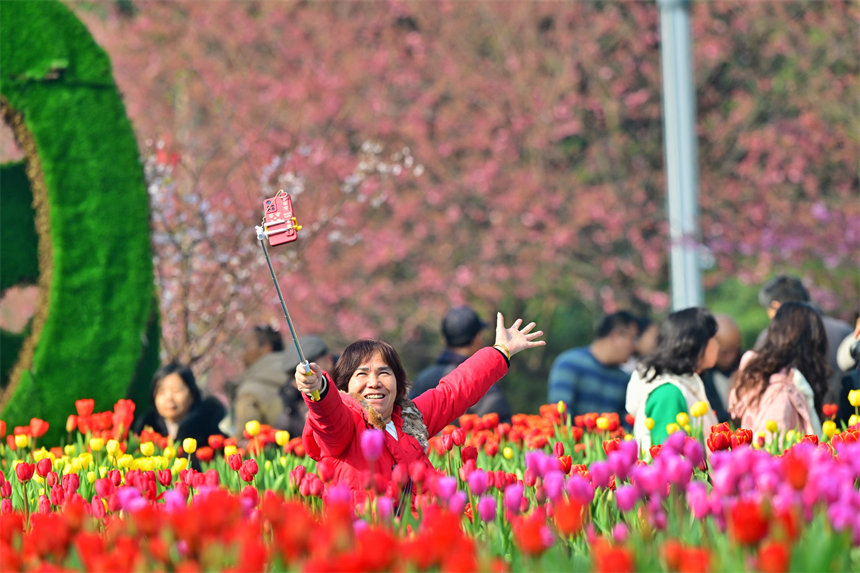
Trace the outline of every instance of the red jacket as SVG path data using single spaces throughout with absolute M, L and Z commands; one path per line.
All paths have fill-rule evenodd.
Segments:
M 366 413 L 357 400 L 345 393 L 336 391 L 327 374 L 329 389 L 319 402 L 314 402 L 305 396 L 309 411 L 303 434 L 303 441 L 308 454 L 317 461 L 332 459 L 334 468 L 334 481 L 348 485 L 354 490 L 365 489 L 369 483 L 369 466 L 361 450 L 361 433 L 373 426 L 368 422 Z M 480 399 L 494 383 L 504 376 L 508 369 L 507 362 L 500 352 L 489 346 L 480 350 L 443 378 L 438 385 L 412 400 L 422 414 L 424 422 L 431 437 L 455 420 Z M 400 406 L 395 405 L 392 416 L 398 435 L 398 440 L 386 431 L 383 451 L 373 468 L 377 481 L 390 482 L 393 467 L 398 464 L 408 467 L 414 462 L 423 463 L 429 470 L 433 467 L 426 453 L 415 438 L 404 433 Z

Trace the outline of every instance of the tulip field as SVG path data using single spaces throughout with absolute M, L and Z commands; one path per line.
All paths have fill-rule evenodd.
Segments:
M 567 416 L 562 405 L 544 405 L 537 415 L 518 414 L 507 424 L 493 416 L 465 416 L 430 441 L 430 456 L 437 473 L 420 466 L 394 468 L 392 483 L 379 483 L 368 475 L 366 490 L 354 492 L 332 480 L 332 466 L 307 458 L 300 438 L 253 423 L 247 424 L 248 448 L 237 448 L 235 441 L 214 436 L 204 445 L 189 439 L 175 445 L 157 434 L 128 435 L 134 405 L 120 400 L 113 411 L 93 413 L 93 400 L 81 399 L 68 419 L 66 444 L 41 444 L 47 423 L 34 417 L 29 426 L 9 428 L 0 420 L 0 570 L 81 571 L 690 571 L 860 571 L 860 423 L 842 429 L 827 421 L 822 439 L 772 427 L 760 435 L 722 423 L 703 436 L 696 419 L 681 414 L 666 443 L 641 453 L 616 415 Z M 383 444 L 378 430 L 366 430 L 361 437 L 362 449 L 371 466 Z

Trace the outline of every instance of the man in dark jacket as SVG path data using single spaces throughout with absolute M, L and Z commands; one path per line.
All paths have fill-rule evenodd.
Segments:
M 482 340 L 482 332 L 488 326 L 471 307 L 461 306 L 450 309 L 442 321 L 442 333 L 447 346 L 434 363 L 420 372 L 414 380 L 414 385 L 409 396 L 411 400 L 438 384 L 441 379 L 478 350 L 485 346 Z M 501 422 L 509 422 L 512 414 L 509 402 L 497 385 L 493 385 L 481 400 L 466 412 L 472 414 L 483 415 L 496 412 Z

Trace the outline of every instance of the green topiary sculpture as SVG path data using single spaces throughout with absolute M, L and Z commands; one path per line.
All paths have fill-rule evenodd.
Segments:
M 110 409 L 118 398 L 131 397 L 140 403 L 146 399 L 148 381 L 158 362 L 158 326 L 154 290 L 146 187 L 135 138 L 112 75 L 109 59 L 76 16 L 58 1 L 9 1 L 0 12 L 0 107 L 26 157 L 26 178 L 20 165 L 3 166 L 0 271 L 3 289 L 20 281 L 38 281 L 39 299 L 36 313 L 21 341 L 4 332 L 3 352 L 19 350 L 13 368 L 4 355 L 3 391 L 0 397 L 0 417 L 10 426 L 27 425 L 32 416 L 51 422 L 50 434 L 43 443 L 56 443 L 63 434 L 66 416 L 74 411 L 74 399 L 94 397 L 97 411 Z M 29 196 L 33 207 L 27 216 Z M 35 251 L 34 220 L 38 246 Z

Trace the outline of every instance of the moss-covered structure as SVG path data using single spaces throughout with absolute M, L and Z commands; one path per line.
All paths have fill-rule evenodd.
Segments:
M 116 400 L 131 395 L 142 408 L 151 374 L 157 366 L 158 329 L 145 181 L 134 134 L 112 76 L 109 59 L 77 17 L 58 1 L 4 1 L 0 16 L 0 98 L 3 118 L 11 127 L 26 157 L 25 163 L 5 165 L 0 173 L 2 248 L 0 255 L 0 281 L 3 289 L 15 284 L 36 282 L 40 288 L 36 314 L 23 336 L 2 334 L 2 393 L 0 397 L 0 417 L 10 426 L 27 425 L 33 416 L 50 421 L 52 438 L 63 436 L 66 416 L 74 411 L 74 399 L 94 397 L 97 411 L 111 408 Z

